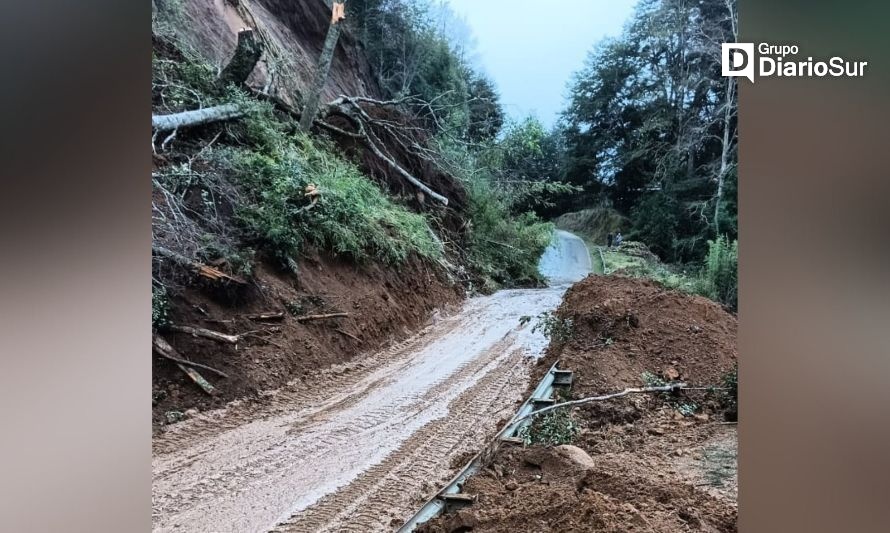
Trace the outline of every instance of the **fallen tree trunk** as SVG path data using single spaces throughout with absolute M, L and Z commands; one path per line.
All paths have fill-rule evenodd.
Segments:
M 263 47 L 261 41 L 257 37 L 253 29 L 247 28 L 239 31 L 236 48 L 232 57 L 227 65 L 222 71 L 219 77 L 219 81 L 222 86 L 229 84 L 233 84 L 239 86 L 245 82 L 257 64 L 263 52 Z
M 222 105 L 166 115 L 152 115 L 152 128 L 158 131 L 163 131 L 176 130 L 180 128 L 200 125 L 213 122 L 227 120 L 243 116 L 246 112 L 237 104 L 224 104 Z
M 628 388 L 616 393 L 599 396 L 589 397 L 552 405 L 527 414 L 511 421 L 511 425 L 548 412 L 558 409 L 587 403 L 596 401 L 600 401 L 617 398 L 631 394 L 663 392 L 671 392 L 679 390 L 686 387 L 687 383 L 673 383 L 668 385 L 651 387 L 635 388 Z
M 232 344 L 237 344 L 241 339 L 241 337 L 237 335 L 230 335 L 202 328 L 178 325 L 172 325 L 168 328 L 174 331 L 190 334 L 196 336 L 202 337 L 221 342 Z

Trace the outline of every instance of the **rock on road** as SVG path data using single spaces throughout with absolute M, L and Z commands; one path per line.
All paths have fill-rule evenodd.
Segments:
M 175 425 L 153 439 L 153 530 L 182 532 L 339 531 L 391 531 L 446 482 L 455 468 L 484 443 L 511 414 L 527 385 L 531 358 L 539 355 L 547 343 L 541 335 L 531 333 L 532 324 L 520 325 L 519 318 L 555 309 L 568 285 L 590 272 L 590 257 L 582 240 L 559 230 L 540 262 L 540 271 L 552 281 L 549 288 L 499 291 L 493 295 L 468 299 L 457 314 L 438 318 L 415 336 L 381 353 L 318 372 L 315 376 L 262 395 L 259 401 L 234 402 L 224 409 L 209 412 Z

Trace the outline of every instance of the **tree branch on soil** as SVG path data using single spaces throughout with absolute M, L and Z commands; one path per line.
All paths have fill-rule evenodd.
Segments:
M 212 396 L 216 394 L 215 388 L 192 367 L 182 362 L 175 362 L 179 368 L 188 375 L 188 377 L 206 393 Z M 166 357 L 168 355 L 182 360 L 174 349 L 162 338 L 158 336 L 154 336 L 153 345 L 158 353 Z
M 687 384 L 681 382 L 660 386 L 637 388 L 627 388 L 619 392 L 610 394 L 579 399 L 552 405 L 538 410 L 514 419 L 511 423 L 511 425 L 557 409 L 579 405 L 596 401 L 602 401 L 622 397 L 631 394 L 666 392 L 673 392 L 685 388 Z
M 175 350 L 163 339 L 157 336 L 155 336 L 153 340 L 153 346 L 157 354 L 164 358 L 180 364 L 186 365 L 192 367 L 204 369 L 212 372 L 224 378 L 229 378 L 228 374 L 210 366 L 184 359 L 176 355 Z

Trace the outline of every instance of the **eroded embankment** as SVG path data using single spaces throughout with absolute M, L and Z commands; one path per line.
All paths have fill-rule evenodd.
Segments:
M 257 396 L 262 391 L 277 388 L 292 380 L 302 378 L 319 369 L 348 362 L 359 354 L 373 352 L 384 346 L 406 338 L 425 324 L 435 310 L 457 305 L 463 296 L 461 287 L 448 283 L 441 271 L 420 260 L 411 260 L 398 271 L 375 263 L 361 264 L 324 256 L 301 261 L 298 275 L 286 273 L 261 265 L 249 286 L 224 290 L 198 286 L 188 288 L 173 300 L 172 322 L 237 335 L 247 334 L 236 346 L 179 332 L 162 332 L 163 336 L 186 358 L 224 371 L 229 377 L 224 379 L 207 372 L 206 378 L 214 382 L 218 395 L 211 397 L 202 391 L 172 362 L 159 357 L 153 358 L 153 423 L 156 430 L 191 408 L 203 410 L 221 407 L 233 399 Z M 348 317 L 299 323 L 295 317 L 344 311 Z M 276 313 L 282 316 L 277 320 L 256 320 L 248 317 L 260 313 Z

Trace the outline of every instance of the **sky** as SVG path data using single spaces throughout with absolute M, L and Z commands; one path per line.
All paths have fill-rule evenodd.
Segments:
M 510 117 L 518 119 L 533 114 L 549 127 L 555 123 L 564 105 L 567 85 L 573 72 L 581 69 L 589 51 L 604 37 L 619 35 L 632 13 L 636 0 L 577 0 L 573 2 L 561 2 L 550 0 L 447 0 L 453 10 L 469 24 L 475 38 L 475 64 L 494 81 L 499 91 L 504 109 Z

